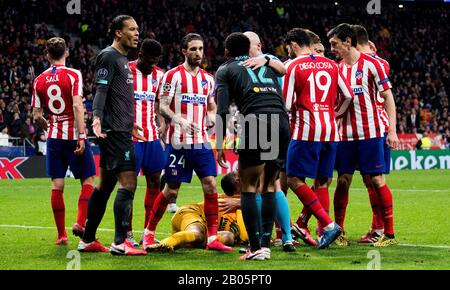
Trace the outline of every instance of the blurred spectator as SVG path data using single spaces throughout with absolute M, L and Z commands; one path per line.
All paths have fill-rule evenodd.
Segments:
M 180 39 L 189 31 L 200 33 L 205 40 L 203 67 L 212 73 L 225 61 L 223 43 L 228 34 L 234 31 L 253 30 L 260 35 L 265 52 L 276 55 L 283 60 L 287 58 L 283 40 L 286 32 L 293 27 L 306 27 L 317 33 L 325 46 L 327 56 L 332 57 L 326 35 L 329 29 L 342 22 L 352 22 L 364 25 L 368 31 L 371 39 L 376 45 L 380 56 L 387 59 L 391 66 L 391 79 L 398 112 L 398 133 L 411 133 L 420 132 L 430 127 L 433 133 L 448 134 L 450 120 L 448 114 L 450 79 L 450 68 L 448 38 L 448 25 L 441 25 L 450 13 L 450 5 L 427 3 L 426 9 L 418 3 L 409 3 L 401 10 L 393 2 L 383 1 L 383 14 L 368 16 L 364 12 L 368 1 L 353 1 L 335 6 L 333 1 L 317 0 L 312 2 L 296 1 L 268 1 L 230 0 L 210 1 L 200 0 L 180 1 L 176 0 L 94 1 L 85 1 L 81 15 L 67 15 L 65 5 L 58 5 L 57 0 L 48 0 L 46 5 L 36 5 L 35 1 L 8 1 L 0 5 L 0 124 L 8 125 L 11 133 L 17 130 L 17 120 L 14 116 L 17 112 L 22 123 L 32 114 L 29 106 L 33 79 L 49 67 L 44 51 L 45 42 L 55 33 L 49 30 L 49 23 L 63 31 L 71 52 L 66 66 L 80 69 L 83 75 L 85 104 L 88 115 L 92 110 L 92 96 L 94 92 L 94 64 L 96 53 L 112 42 L 106 37 L 109 22 L 118 12 L 133 15 L 139 24 L 141 37 L 155 38 L 163 44 L 164 54 L 158 66 L 167 71 L 180 63 Z M 136 58 L 136 51 L 131 51 L 129 58 Z
M 413 108 L 410 113 L 406 119 L 406 123 L 407 129 L 408 131 L 412 131 L 413 128 L 420 128 L 420 118 L 415 109 Z
M 36 155 L 46 155 L 46 137 L 45 133 L 41 133 L 38 137 L 37 139 L 36 146 Z
M 4 126 L 5 127 L 0 127 L 0 147 L 3 146 L 10 146 L 9 139 L 10 136 L 8 134 L 8 127 Z

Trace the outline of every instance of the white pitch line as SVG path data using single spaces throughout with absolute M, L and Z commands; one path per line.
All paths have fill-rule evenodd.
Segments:
M 1 225 L 0 223 L 0 228 L 12 228 L 33 229 L 55 229 L 55 227 L 35 226 L 15 225 Z M 429 248 L 446 249 L 450 249 L 450 246 L 444 245 L 425 245 L 405 244 L 398 244 L 398 246 L 409 247 L 420 247 Z M 98 231 L 110 232 L 114 232 L 114 229 L 110 229 L 98 228 Z M 158 234 L 165 235 L 167 235 L 171 233 L 162 232 L 158 232 Z M 133 232 L 137 233 L 141 233 L 143 231 L 134 230 Z M 70 226 L 65 228 L 71 230 Z
M 1 225 L 0 223 L 0 228 L 13 228 L 32 229 L 55 229 L 55 227 L 37 226 L 16 225 Z M 115 231 L 114 229 L 110 229 L 98 228 L 97 231 L 109 232 L 113 232 Z M 159 232 L 158 230 L 158 234 L 167 235 L 171 234 L 172 233 L 164 232 Z M 137 230 L 133 230 L 134 233 L 142 233 L 142 231 Z M 72 228 L 70 227 L 66 227 L 66 230 L 70 230 L 71 232 Z
M 423 245 L 407 244 L 399 244 L 399 246 L 410 247 L 420 247 L 433 248 L 446 249 L 450 249 L 450 246 L 438 245 Z

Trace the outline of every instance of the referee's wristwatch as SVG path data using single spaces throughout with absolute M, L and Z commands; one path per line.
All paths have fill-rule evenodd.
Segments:
M 269 66 L 269 63 L 271 59 L 268 55 L 265 55 L 265 57 L 266 61 L 265 66 Z

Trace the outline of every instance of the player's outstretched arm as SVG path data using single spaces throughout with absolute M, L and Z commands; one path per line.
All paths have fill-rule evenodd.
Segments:
M 270 58 L 269 59 L 261 57 L 252 57 L 254 58 L 250 58 L 243 62 L 244 67 L 249 67 L 255 70 L 265 65 L 266 65 L 271 68 L 278 74 L 282 76 L 286 74 L 286 69 L 281 61 L 277 59 L 268 57 Z
M 391 89 L 390 89 L 380 92 L 381 96 L 385 99 L 385 105 L 386 111 L 388 115 L 389 121 L 389 128 L 388 135 L 386 141 L 389 146 L 394 149 L 396 149 L 397 148 L 399 144 L 399 140 L 396 131 L 396 108 L 395 103 Z

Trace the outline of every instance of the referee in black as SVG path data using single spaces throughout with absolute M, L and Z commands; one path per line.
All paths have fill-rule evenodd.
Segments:
M 132 205 L 137 182 L 135 170 L 135 154 L 132 136 L 145 141 L 145 139 L 137 133 L 138 126 L 134 124 L 134 100 L 133 77 L 128 66 L 127 53 L 138 46 L 139 35 L 137 22 L 129 15 L 121 15 L 114 18 L 110 24 L 109 33 L 114 40 L 112 45 L 102 50 L 97 57 L 95 66 L 96 82 L 96 92 L 93 105 L 93 130 L 100 148 L 100 183 L 95 189 L 89 202 L 85 232 L 78 248 L 81 251 L 92 252 L 106 251 L 105 247 L 98 242 L 95 237 L 97 229 L 104 215 L 108 200 L 118 180 L 120 184 L 114 203 L 115 231 L 115 238 L 110 249 L 111 253 L 117 255 L 145 255 L 146 251 L 134 248 L 126 239 Z
M 229 35 L 225 41 L 225 54 L 231 58 L 218 68 L 216 75 L 216 98 L 218 107 L 217 112 L 221 118 L 217 118 L 217 160 L 220 166 L 226 167 L 225 153 L 221 147 L 222 143 L 221 137 L 225 139 L 227 119 L 229 119 L 229 106 L 233 101 L 240 112 L 241 126 L 244 130 L 239 137 L 240 143 L 238 147 L 239 159 L 239 174 L 241 182 L 241 207 L 245 225 L 249 236 L 250 248 L 240 260 L 263 260 L 270 259 L 270 242 L 276 210 L 274 181 L 278 178 L 279 169 L 284 166 L 289 140 L 289 121 L 278 80 L 278 75 L 270 67 L 270 58 L 267 58 L 266 65 L 254 70 L 244 67 L 242 63 L 249 58 L 250 40 L 242 33 L 235 32 Z M 262 185 L 262 233 L 259 233 L 258 224 L 259 215 L 256 204 L 256 186 L 259 180 Z

